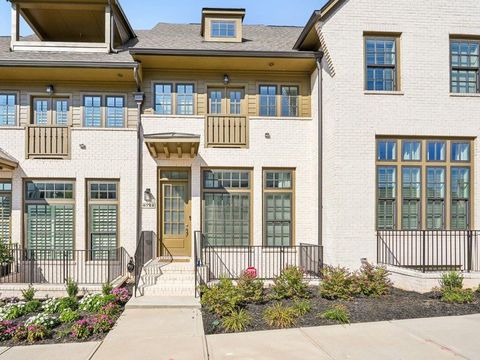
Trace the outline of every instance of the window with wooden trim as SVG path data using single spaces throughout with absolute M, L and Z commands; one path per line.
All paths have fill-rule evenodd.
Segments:
M 176 84 L 176 113 L 179 115 L 194 115 L 194 84 Z
M 0 126 L 15 126 L 17 122 L 16 120 L 17 116 L 17 98 L 16 94 L 6 94 L 2 93 L 0 96 Z
M 11 225 L 12 203 L 12 186 L 11 181 L 7 180 L 0 180 L 0 243 L 7 244 L 11 242 Z
M 38 97 L 34 97 L 32 100 L 32 123 L 36 125 L 68 125 L 69 119 L 69 99 L 67 98 L 50 97 L 46 98 Z
M 277 85 L 259 85 L 259 116 L 277 116 Z
M 159 83 L 154 85 L 154 96 L 155 102 L 154 106 L 156 114 L 163 115 L 171 115 L 173 110 L 173 85 L 166 83 Z
M 203 171 L 203 207 L 202 211 L 203 225 L 203 232 L 208 243 L 215 246 L 246 246 L 250 245 L 251 223 L 251 171 L 247 170 L 212 169 Z
M 295 117 L 299 116 L 299 86 L 281 86 L 281 115 L 287 117 Z
M 472 163 L 471 156 L 473 141 L 469 139 L 451 139 L 391 138 L 387 139 L 379 138 L 377 142 L 377 203 L 376 208 L 377 230 L 392 229 L 417 230 L 466 230 L 471 228 L 471 216 L 473 204 L 470 198 L 472 184 L 471 173 Z M 395 156 L 395 149 L 402 145 L 402 157 Z
M 211 37 L 218 38 L 235 38 L 236 36 L 236 22 L 234 21 L 216 20 L 212 20 L 211 23 Z
M 95 95 L 87 95 L 83 97 L 84 115 L 84 127 L 102 127 L 102 97 Z
M 118 245 L 118 218 L 119 204 L 118 189 L 119 185 L 118 181 L 102 181 L 92 180 L 87 183 L 88 189 L 88 248 L 91 252 L 91 258 L 94 260 L 102 260 L 115 258 Z
M 398 38 L 390 37 L 367 36 L 365 39 L 365 54 L 366 58 L 365 62 L 366 66 L 366 80 L 365 89 L 372 91 L 394 91 L 398 90 L 398 78 L 397 49 Z
M 451 93 L 480 93 L 480 78 L 479 74 L 480 70 L 480 63 L 479 59 L 480 55 L 480 40 L 452 39 L 450 42 L 451 64 Z
M 125 115 L 125 100 L 123 96 L 106 96 L 106 127 L 115 128 L 119 128 L 124 127 Z
M 264 214 L 264 244 L 267 246 L 289 246 L 293 245 L 294 219 L 294 170 L 275 170 L 264 170 L 263 189 L 264 196 L 263 200 Z
M 74 213 L 75 209 L 74 190 L 74 182 L 70 181 L 51 180 L 30 180 L 25 182 L 25 215 L 26 247 L 35 251 L 36 258 L 53 259 L 65 256 L 64 250 L 72 251 L 74 248 Z M 73 253 L 69 252 L 67 255 L 72 258 Z

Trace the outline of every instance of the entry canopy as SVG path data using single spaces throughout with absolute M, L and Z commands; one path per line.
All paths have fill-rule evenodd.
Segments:
M 0 148 L 0 170 L 5 170 L 12 171 L 16 169 L 18 165 L 18 161 L 5 152 Z
M 181 159 L 184 155 L 193 158 L 198 154 L 200 139 L 200 135 L 192 134 L 169 132 L 171 133 L 162 133 L 145 135 L 144 137 L 146 145 L 151 155 L 156 159 L 160 159 L 160 154 L 164 154 L 167 159 L 171 158 L 171 154 L 175 154 Z

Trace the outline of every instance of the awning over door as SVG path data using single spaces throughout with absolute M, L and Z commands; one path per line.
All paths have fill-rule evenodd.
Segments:
M 18 161 L 4 151 L 0 148 L 0 170 L 12 171 L 16 169 L 18 165 Z
M 162 133 L 145 135 L 144 137 L 146 146 L 153 157 L 159 160 L 160 154 L 164 154 L 167 159 L 171 158 L 172 154 L 180 158 L 185 157 L 194 158 L 198 153 L 200 139 L 200 135 L 180 133 L 175 133 Z

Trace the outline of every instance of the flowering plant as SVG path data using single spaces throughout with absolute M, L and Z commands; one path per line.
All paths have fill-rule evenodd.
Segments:
M 111 330 L 114 324 L 114 322 L 112 318 L 107 315 L 103 314 L 99 314 L 94 317 L 90 319 L 93 326 L 93 332 L 96 333 L 105 333 Z
M 59 324 L 59 320 L 55 317 L 44 313 L 40 313 L 27 319 L 25 323 L 25 325 L 29 326 L 30 325 L 41 325 L 48 329 L 51 329 L 55 327 Z
M 50 331 L 46 327 L 42 325 L 33 324 L 27 326 L 27 340 L 29 343 L 33 343 L 40 340 L 44 340 L 46 338 L 50 335 Z
M 60 303 L 60 299 L 54 298 L 48 298 L 42 305 L 42 309 L 44 313 L 49 314 L 53 314 L 58 312 L 59 307 Z
M 82 319 L 75 322 L 71 329 L 71 334 L 70 332 L 71 337 L 78 339 L 85 339 L 91 336 L 93 332 L 93 325 L 90 320 L 91 319 L 86 318 Z
M 114 303 L 108 303 L 108 304 L 102 307 L 99 312 L 101 314 L 103 314 L 111 316 L 116 316 L 120 311 L 121 310 L 119 305 Z
M 111 302 L 115 301 L 115 295 L 92 294 L 88 294 L 79 301 L 79 309 L 83 311 L 94 313 L 99 312 L 101 308 Z
M 24 315 L 26 303 L 24 302 L 20 302 L 16 303 L 10 303 L 0 308 L 0 321 L 5 320 L 11 320 L 15 319 Z
M 4 341 L 9 340 L 12 338 L 15 333 L 17 327 L 14 322 L 9 320 L 4 320 L 6 321 L 0 321 L 0 341 Z
M 22 341 L 26 339 L 28 334 L 28 331 L 26 326 L 22 324 L 19 324 L 15 329 L 15 331 L 13 335 L 13 340 L 16 342 Z
M 116 288 L 111 291 L 111 294 L 115 296 L 115 300 L 120 304 L 124 304 L 128 301 L 130 296 L 129 295 L 128 289 L 124 288 Z

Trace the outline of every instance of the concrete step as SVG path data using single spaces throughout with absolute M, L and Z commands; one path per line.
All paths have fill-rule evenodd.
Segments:
M 195 295 L 195 289 L 193 288 L 189 288 L 181 289 L 177 287 L 168 288 L 168 287 L 163 288 L 159 288 L 159 287 L 154 286 L 152 287 L 148 287 L 144 288 L 143 293 L 145 297 L 156 296 L 164 297 L 171 296 L 189 296 L 194 297 Z
M 141 297 L 132 297 L 126 305 L 126 309 L 137 309 L 141 308 L 145 309 L 166 308 L 192 308 L 197 309 L 201 308 L 200 302 L 199 298 L 195 298 L 194 296 L 143 296 Z

